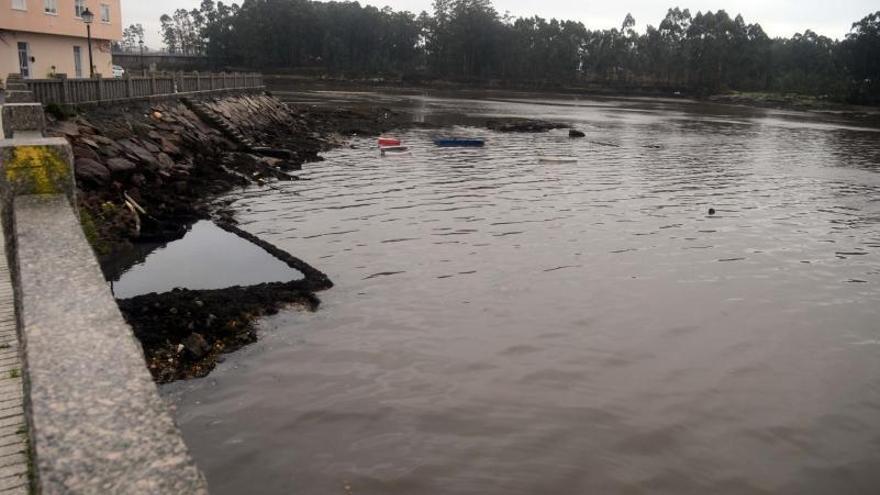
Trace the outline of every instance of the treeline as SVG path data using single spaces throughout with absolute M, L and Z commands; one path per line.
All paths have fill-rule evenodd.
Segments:
M 241 5 L 204 0 L 199 9 L 162 16 L 163 38 L 170 51 L 207 54 L 216 65 L 272 70 L 311 67 L 331 73 L 364 74 L 460 80 L 501 80 L 548 85 L 592 83 L 621 87 L 650 87 L 704 93 L 726 90 L 796 92 L 862 102 L 880 103 L 880 10 L 856 22 L 844 40 L 833 40 L 810 31 L 787 38 L 770 38 L 758 23 L 747 23 L 741 16 L 731 17 L 725 11 L 692 13 L 686 9 L 672 8 L 656 27 L 649 25 L 643 34 L 635 30 L 635 20 L 628 14 L 619 29 L 589 30 L 581 22 L 511 17 L 497 13 L 490 0 L 435 0 L 432 13 L 415 14 L 345 2 L 319 2 L 307 0 L 244 0 Z

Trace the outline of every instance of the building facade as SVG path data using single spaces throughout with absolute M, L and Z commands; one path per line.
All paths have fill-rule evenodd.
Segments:
M 82 20 L 81 14 L 88 8 L 95 16 L 91 25 L 92 43 L 92 55 L 95 73 L 109 78 L 112 73 L 111 44 L 122 37 L 121 0 L 0 0 L 0 79 L 11 73 L 17 73 L 26 78 L 46 78 L 56 74 L 65 74 L 71 78 L 88 78 L 90 74 L 86 24 Z

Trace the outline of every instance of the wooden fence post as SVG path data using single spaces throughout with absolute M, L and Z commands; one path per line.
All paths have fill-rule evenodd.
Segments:
M 126 97 L 130 99 L 134 96 L 133 80 L 130 76 L 126 76 Z
M 97 100 L 99 101 L 104 100 L 104 83 L 103 78 L 99 73 L 94 76 L 97 81 Z
M 66 73 L 60 76 L 61 82 L 60 80 L 61 86 L 61 103 L 65 104 L 70 103 L 71 99 L 70 89 L 70 85 Z

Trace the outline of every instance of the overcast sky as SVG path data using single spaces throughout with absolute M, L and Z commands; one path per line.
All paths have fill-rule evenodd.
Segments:
M 537 2 L 526 0 L 495 0 L 494 5 L 500 13 L 509 12 L 516 16 L 538 15 L 545 18 L 558 17 L 582 22 L 590 29 L 618 27 L 628 12 L 633 14 L 641 31 L 649 24 L 657 26 L 669 7 L 677 5 L 690 8 L 691 12 L 724 9 L 732 16 L 740 12 L 748 23 L 759 22 L 770 36 L 788 36 L 809 29 L 833 38 L 842 38 L 849 30 L 852 24 L 871 12 L 880 10 L 880 5 L 876 0 L 695 0 L 677 2 L 674 0 L 620 0 L 596 2 L 563 0 L 544 0 Z M 125 25 L 141 23 L 146 27 L 148 45 L 153 48 L 161 47 L 158 18 L 164 13 L 169 13 L 178 8 L 193 8 L 201 4 L 200 0 L 123 0 L 123 20 Z M 380 6 L 388 5 L 397 10 L 407 10 L 417 13 L 423 10 L 431 11 L 431 0 L 399 0 L 377 1 L 370 0 L 363 3 Z

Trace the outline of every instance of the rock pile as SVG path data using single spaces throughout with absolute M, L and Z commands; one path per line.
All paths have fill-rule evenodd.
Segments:
M 179 101 L 96 109 L 67 120 L 55 120 L 50 123 L 49 133 L 69 138 L 73 147 L 80 205 L 87 231 L 100 256 L 108 256 L 126 247 L 133 241 L 165 241 L 181 237 L 189 224 L 208 215 L 205 199 L 234 188 L 267 179 L 293 180 L 297 178 L 286 172 L 300 169 L 303 162 L 318 160 L 318 152 L 329 147 L 332 143 L 311 130 L 308 123 L 275 98 L 260 95 L 228 97 L 203 102 L 205 111 L 224 122 L 251 145 L 244 147 Z M 263 156 L 258 149 L 276 150 L 275 157 Z

